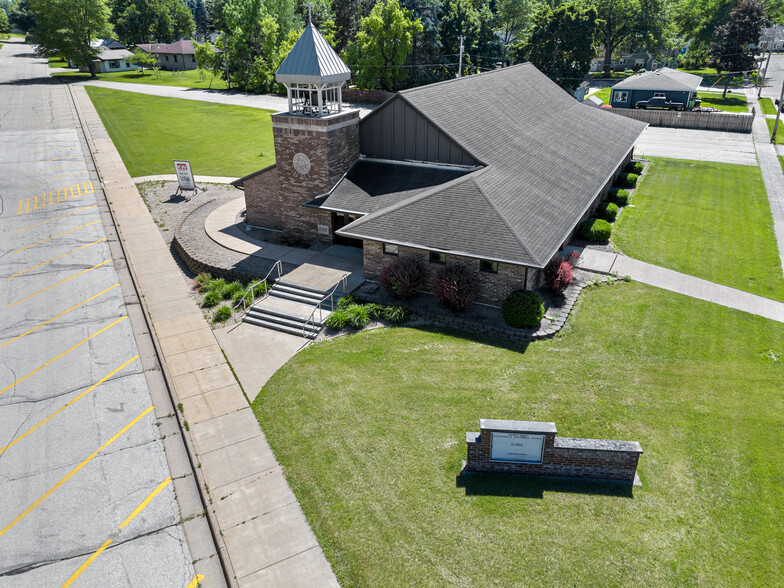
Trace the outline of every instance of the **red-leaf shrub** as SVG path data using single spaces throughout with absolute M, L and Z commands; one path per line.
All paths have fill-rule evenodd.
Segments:
M 567 258 L 557 258 L 553 260 L 545 267 L 544 276 L 546 285 L 552 290 L 557 293 L 562 293 L 574 282 L 573 269 L 576 262 L 579 257 L 579 253 L 573 251 Z
M 479 283 L 475 274 L 463 266 L 458 265 L 449 267 L 442 267 L 436 272 L 433 278 L 432 289 L 433 293 L 439 302 L 448 309 L 458 312 L 466 310 L 477 298 L 479 291 Z
M 425 277 L 425 271 L 421 263 L 415 258 L 401 258 L 390 263 L 383 268 L 380 273 L 380 282 L 383 288 L 390 294 L 402 300 L 408 299 L 412 297 L 420 290 L 424 283 Z

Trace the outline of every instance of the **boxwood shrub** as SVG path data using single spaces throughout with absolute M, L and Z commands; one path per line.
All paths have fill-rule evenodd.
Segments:
M 519 290 L 511 293 L 502 304 L 502 313 L 505 320 L 510 326 L 517 328 L 533 328 L 539 325 L 544 315 L 544 303 L 540 295 L 535 292 L 526 290 Z
M 610 188 L 609 197 L 609 201 L 619 206 L 625 206 L 629 203 L 630 195 L 628 191 L 617 187 Z
M 635 188 L 639 176 L 635 173 L 620 173 L 616 181 L 616 182 L 620 187 L 629 188 Z
M 641 174 L 644 168 L 643 164 L 640 162 L 634 162 L 632 161 L 627 164 L 624 169 L 625 172 L 630 173 L 637 174 L 637 175 Z
M 615 203 L 609 202 L 604 202 L 598 207 L 597 212 L 598 217 L 603 219 L 611 223 L 615 221 L 617 217 L 619 208 Z
M 603 242 L 609 240 L 612 230 L 612 225 L 604 219 L 588 219 L 581 224 L 579 231 L 581 236 L 588 241 L 597 242 Z

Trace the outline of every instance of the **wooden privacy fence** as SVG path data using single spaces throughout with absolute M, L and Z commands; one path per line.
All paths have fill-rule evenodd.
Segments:
M 755 109 L 750 113 L 702 112 L 613 108 L 608 110 L 613 113 L 646 122 L 654 126 L 735 132 L 750 133 L 752 128 L 752 124 L 755 114 Z

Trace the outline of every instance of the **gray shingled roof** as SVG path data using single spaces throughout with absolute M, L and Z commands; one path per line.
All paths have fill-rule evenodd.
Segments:
M 102 48 L 95 60 L 100 61 L 105 61 L 125 59 L 132 57 L 134 54 L 126 49 L 110 49 L 106 47 L 102 47 Z
M 467 170 L 438 168 L 418 165 L 388 163 L 363 159 L 356 162 L 338 185 L 320 204 L 320 208 L 343 212 L 367 214 L 393 205 L 465 175 Z
M 363 217 L 338 231 L 345 236 L 387 241 L 537 267 L 546 265 L 599 193 L 647 125 L 579 103 L 529 63 L 512 67 L 407 90 L 386 103 L 403 98 L 487 166 L 447 185 L 434 188 Z M 360 123 L 375 117 L 383 105 Z
M 351 75 L 350 70 L 311 22 L 305 29 L 293 47 L 276 72 L 276 81 L 280 83 L 306 83 L 321 84 L 348 80 Z
M 665 67 L 653 71 L 640 73 L 629 77 L 613 86 L 613 89 L 634 90 L 658 90 L 681 91 L 695 91 L 702 82 L 702 77 L 684 72 Z

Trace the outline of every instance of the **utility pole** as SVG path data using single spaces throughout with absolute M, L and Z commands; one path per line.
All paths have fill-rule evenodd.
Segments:
M 779 123 L 781 113 L 782 101 L 784 98 L 784 83 L 783 81 L 779 100 L 777 105 L 776 103 L 777 114 L 771 139 L 771 142 L 774 143 L 775 141 L 776 134 Z
M 768 56 L 763 75 L 762 73 L 761 77 L 758 71 L 758 79 L 760 83 L 758 93 L 758 99 L 761 95 L 762 88 L 764 85 L 764 77 L 766 76 L 770 61 L 772 53 L 772 40 L 769 40 L 768 45 Z
M 464 48 L 464 36 L 460 34 L 459 39 L 460 44 L 459 49 L 459 62 L 458 77 L 462 77 L 462 68 Z

